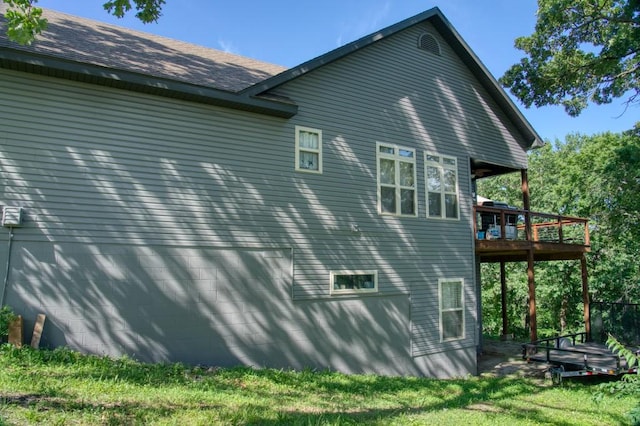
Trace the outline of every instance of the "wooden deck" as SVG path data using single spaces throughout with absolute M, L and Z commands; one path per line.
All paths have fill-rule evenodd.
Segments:
M 508 209 L 492 207 L 475 206 L 474 227 L 476 238 L 475 252 L 480 262 L 506 262 L 527 261 L 529 252 L 533 253 L 534 261 L 567 260 L 574 260 L 581 259 L 584 254 L 590 251 L 589 231 L 587 219 L 555 215 L 516 209 Z

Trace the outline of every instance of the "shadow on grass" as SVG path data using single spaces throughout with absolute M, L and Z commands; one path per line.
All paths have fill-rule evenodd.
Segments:
M 109 423 L 151 422 L 165 418 L 184 419 L 194 412 L 211 421 L 235 424 L 279 425 L 284 424 L 345 424 L 382 423 L 407 419 L 408 424 L 421 416 L 445 410 L 468 410 L 469 414 L 481 412 L 487 420 L 506 421 L 525 421 L 543 424 L 565 425 L 576 424 L 575 419 L 565 418 L 567 403 L 558 391 L 536 380 L 508 377 L 490 377 L 444 380 L 409 377 L 391 377 L 368 375 L 346 375 L 330 371 L 257 369 L 249 367 L 225 368 L 188 367 L 182 364 L 145 364 L 125 358 L 111 359 L 106 357 L 86 356 L 69 350 L 34 351 L 29 348 L 17 350 L 3 346 L 0 352 L 0 367 L 4 370 L 0 377 L 6 383 L 24 383 L 26 376 L 32 393 L 6 389 L 0 392 L 0 403 L 6 407 L 14 406 L 41 411 L 75 413 Z M 86 395 L 73 387 L 75 383 L 90 387 L 92 381 L 98 384 L 127 385 L 127 395 L 112 394 L 102 397 L 95 389 Z M 583 415 L 597 418 L 599 407 L 594 403 L 571 408 Z M 565 383 L 563 390 L 591 387 L 591 382 Z M 550 396 L 537 403 L 530 397 L 548 391 Z M 622 416 L 608 415 L 610 422 L 619 424 L 625 422 Z
M 91 421 L 91 417 L 102 424 L 137 424 L 141 422 L 144 424 L 169 417 L 175 413 L 184 410 L 196 409 L 206 411 L 217 412 L 223 407 L 218 404 L 197 404 L 199 405 L 174 403 L 168 404 L 134 402 L 130 401 L 122 401 L 107 403 L 83 400 L 78 400 L 75 396 L 67 395 L 52 396 L 45 393 L 34 393 L 31 394 L 0 395 L 0 405 L 7 407 L 12 406 L 18 406 L 27 410 L 34 410 L 41 413 L 54 412 L 69 414 L 75 414 L 87 421 Z M 4 424 L 0 416 L 0 425 Z M 48 423 L 43 418 L 42 423 Z

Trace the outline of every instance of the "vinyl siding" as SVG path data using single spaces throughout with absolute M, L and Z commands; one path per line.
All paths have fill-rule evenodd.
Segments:
M 363 233 L 349 245 L 347 254 L 325 258 L 328 269 L 346 264 L 353 269 L 378 269 L 380 291 L 393 290 L 410 293 L 412 318 L 412 355 L 417 356 L 473 345 L 477 332 L 473 242 L 471 232 L 471 196 L 469 159 L 474 158 L 516 168 L 526 167 L 526 154 L 522 137 L 478 81 L 431 26 L 426 24 L 405 31 L 277 88 L 277 92 L 296 100 L 301 112 L 290 120 L 299 125 L 319 128 L 323 130 L 325 178 L 308 182 L 314 192 L 320 184 L 326 189 L 334 188 L 338 196 L 331 198 L 331 211 L 344 213 Z M 377 215 L 376 141 L 416 149 L 418 216 L 414 218 L 400 218 Z M 424 152 L 455 156 L 458 160 L 460 221 L 426 219 Z M 463 278 L 465 283 L 465 338 L 459 341 L 440 343 L 437 284 L 439 278 Z M 319 281 L 300 279 L 310 263 L 297 254 L 298 279 L 294 282 L 294 297 L 319 297 L 326 293 L 326 287 Z M 442 56 L 437 56 L 416 48 L 418 37 L 427 30 L 440 41 Z M 334 182 L 333 175 L 342 176 L 342 182 Z
M 222 269 L 225 260 L 210 253 L 219 249 L 247 262 L 238 280 L 246 284 L 262 272 L 254 253 L 281 253 L 288 262 L 267 273 L 266 285 L 277 289 L 274 294 L 250 290 L 237 297 L 251 309 L 238 311 L 226 288 L 215 279 L 216 295 L 202 321 L 188 321 L 186 342 L 213 328 L 220 340 L 201 343 L 204 353 L 216 353 L 218 345 L 226 346 L 219 360 L 274 365 L 342 366 L 347 371 L 374 371 L 392 374 L 434 374 L 428 360 L 443 360 L 443 351 L 461 355 L 466 370 L 474 369 L 468 358 L 476 343 L 476 308 L 469 158 L 477 158 L 517 168 L 527 165 L 522 139 L 477 81 L 441 39 L 442 57 L 415 48 L 422 31 L 436 32 L 427 25 L 406 30 L 277 88 L 275 92 L 291 97 L 299 106 L 299 114 L 288 120 L 67 81 L 0 70 L 0 166 L 3 177 L 0 204 L 24 206 L 27 223 L 16 232 L 15 244 L 23 259 L 15 267 L 9 299 L 28 308 L 30 291 L 48 280 L 75 288 L 64 302 L 56 302 L 55 290 L 35 291 L 37 300 L 29 309 L 49 308 L 60 323 L 50 337 L 53 344 L 71 340 L 78 347 L 101 352 L 140 346 L 153 361 L 189 357 L 166 348 L 153 330 L 145 341 L 145 329 L 132 331 L 136 302 L 145 299 L 144 291 L 135 295 L 121 326 L 136 344 L 108 336 L 109 348 L 81 324 L 86 315 L 103 315 L 102 321 L 118 317 L 106 288 L 144 263 L 127 264 L 126 258 L 140 259 L 148 247 L 163 253 L 173 270 L 152 270 L 135 282 L 163 294 L 175 295 L 176 288 L 193 282 L 195 271 L 190 258 L 201 258 Z M 402 218 L 377 214 L 376 141 L 416 148 L 418 217 Z M 458 162 L 460 221 L 425 218 L 424 151 L 456 156 Z M 465 338 L 456 342 L 439 342 L 438 283 L 439 278 L 463 278 L 465 283 Z M 294 131 L 296 124 L 323 130 L 323 174 L 294 172 Z M 377 270 L 379 292 L 372 296 L 329 296 L 330 270 Z M 95 301 L 95 290 L 105 298 L 103 314 L 84 305 L 78 312 L 72 294 Z M 175 336 L 181 332 L 172 324 L 191 310 L 183 303 L 161 322 Z M 107 268 L 101 278 L 75 275 L 73 265 L 88 271 L 97 266 Z M 131 248 L 118 261 L 103 255 L 119 247 Z M 209 298 L 206 281 L 194 298 Z M 156 306 L 153 312 L 165 312 L 168 304 Z M 159 358 L 153 358 L 154 348 L 161 348 Z M 282 280 L 282 270 L 290 271 L 288 278 Z M 174 281 L 161 278 L 168 272 Z

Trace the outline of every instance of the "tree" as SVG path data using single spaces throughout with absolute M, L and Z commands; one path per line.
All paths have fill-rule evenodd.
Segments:
M 20 44 L 31 44 L 42 31 L 46 29 L 47 21 L 42 16 L 42 9 L 35 6 L 38 0 L 2 0 L 8 7 L 5 13 L 5 17 L 7 21 L 7 27 L 6 31 L 9 39 Z M 161 15 L 162 7 L 166 0 L 121 0 L 110 0 L 103 3 L 103 8 L 109 13 L 119 18 L 121 18 L 135 6 L 136 12 L 135 16 L 144 23 L 156 22 Z
M 614 151 L 612 160 L 605 171 L 610 177 L 607 183 L 607 191 L 610 195 L 608 202 L 611 222 L 615 231 L 614 238 L 640 241 L 640 192 L 640 123 L 637 123 L 634 129 L 622 133 L 623 143 Z
M 640 255 L 640 128 L 621 133 L 605 133 L 589 136 L 574 134 L 530 152 L 528 159 L 531 209 L 535 211 L 590 218 L 591 251 L 587 257 L 590 293 L 593 301 L 640 303 L 640 271 L 637 260 Z M 578 331 L 583 324 L 580 271 L 575 261 L 540 262 L 536 267 L 536 294 L 538 310 L 538 330 L 540 335 L 551 336 L 563 331 Z M 501 324 L 500 294 L 500 277 L 496 265 L 482 264 L 482 298 L 484 331 L 494 334 L 500 332 Z M 507 282 L 514 284 L 508 286 L 508 305 L 507 313 L 511 331 L 517 333 L 524 331 L 520 324 L 526 312 L 527 282 L 524 264 L 510 263 L 506 265 Z M 478 180 L 477 193 L 485 197 L 522 207 L 519 172 Z
M 508 70 L 500 80 L 526 106 L 563 105 L 568 115 L 577 116 L 591 102 L 598 104 L 608 104 L 615 98 L 626 96 L 628 104 L 640 101 L 640 0 L 538 0 L 537 20 L 534 33 L 530 36 L 520 37 L 515 40 L 515 47 L 525 52 L 526 56 Z

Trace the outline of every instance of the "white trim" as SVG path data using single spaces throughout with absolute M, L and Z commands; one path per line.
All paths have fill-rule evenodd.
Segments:
M 406 217 L 418 217 L 418 198 L 417 175 L 417 170 L 416 149 L 409 148 L 387 143 L 377 142 L 376 147 L 377 188 L 377 210 L 380 215 L 388 215 Z M 395 188 L 395 212 L 382 212 L 381 189 L 382 189 L 381 176 L 381 169 L 380 165 L 381 159 L 393 160 L 395 165 L 394 170 L 394 185 L 385 184 L 386 187 Z M 413 186 L 404 186 L 400 184 L 400 169 L 399 164 L 402 162 L 413 164 Z M 406 189 L 413 190 L 413 199 L 414 213 L 410 214 L 401 214 L 401 203 L 402 199 L 401 194 L 402 189 Z M 393 153 L 384 153 L 380 152 L 380 147 L 384 147 L 393 150 Z M 407 157 L 400 154 L 402 152 L 412 153 L 411 157 Z
M 439 317 L 439 328 L 440 342 L 456 341 L 465 339 L 465 303 L 464 278 L 442 278 L 438 280 Z M 443 306 L 442 291 L 443 283 L 460 283 L 460 308 L 450 309 L 446 310 L 446 312 L 455 312 L 460 311 L 462 314 L 461 335 L 444 339 L 443 316 L 444 311 Z
M 323 174 L 322 148 L 323 142 L 322 131 L 318 129 L 295 125 L 295 171 L 308 173 Z M 300 162 L 299 158 L 301 152 L 312 153 L 318 155 L 318 169 L 312 169 L 300 167 Z M 306 132 L 318 135 L 318 149 L 306 148 L 300 148 L 300 132 Z
M 330 271 L 330 279 L 329 286 L 331 295 L 351 294 L 374 293 L 378 293 L 378 275 L 377 270 L 339 270 L 335 271 Z M 336 276 L 341 276 L 343 275 L 373 275 L 373 287 L 369 288 L 347 289 L 334 289 L 334 280 Z
M 424 168 L 425 190 L 425 197 L 426 217 L 429 218 L 457 221 L 460 221 L 460 205 L 459 180 L 458 159 L 452 156 L 444 155 L 432 152 L 424 152 Z M 428 169 L 429 167 L 438 169 L 442 186 L 440 193 L 441 213 L 439 216 L 435 215 L 430 215 L 429 208 L 429 194 Z M 444 186 L 444 170 L 451 170 L 455 172 L 455 191 L 445 191 Z M 456 199 L 456 217 L 446 217 L 446 203 L 445 199 L 446 195 L 455 195 Z M 438 157 L 438 161 L 428 160 L 429 156 Z M 446 164 L 444 160 L 449 160 L 454 162 L 454 164 Z

